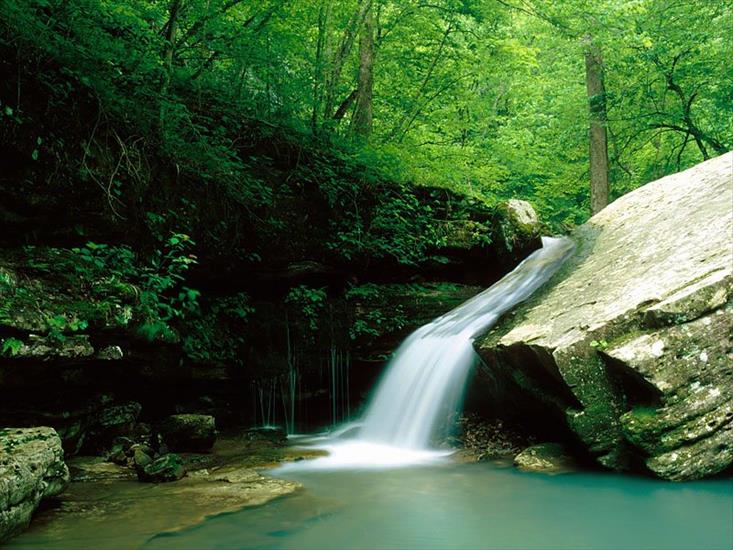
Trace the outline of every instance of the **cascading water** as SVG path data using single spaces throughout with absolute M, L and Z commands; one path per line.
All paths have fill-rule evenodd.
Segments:
M 473 338 L 491 327 L 500 316 L 528 297 L 551 277 L 574 249 L 570 239 L 543 237 L 543 247 L 529 256 L 510 273 L 489 288 L 448 313 L 417 330 L 403 342 L 388 365 L 386 375 L 378 387 L 353 439 L 321 445 L 332 453 L 328 457 L 299 463 L 297 468 L 374 467 L 416 463 L 433 458 L 442 453 L 431 450 L 430 442 L 436 431 L 455 410 L 462 395 L 467 376 L 477 357 L 473 349 Z

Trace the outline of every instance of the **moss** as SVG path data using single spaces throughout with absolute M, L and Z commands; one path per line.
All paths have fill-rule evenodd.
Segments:
M 621 416 L 620 421 L 624 435 L 629 442 L 642 449 L 649 450 L 656 446 L 658 439 L 658 412 L 656 408 L 648 407 L 636 407 Z

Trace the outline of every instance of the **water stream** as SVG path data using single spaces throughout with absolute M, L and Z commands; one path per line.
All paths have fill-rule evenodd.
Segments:
M 351 438 L 331 437 L 318 443 L 330 452 L 328 457 L 284 467 L 285 470 L 392 467 L 433 461 L 448 453 L 434 450 L 431 445 L 434 438 L 450 430 L 450 421 L 458 407 L 469 371 L 477 359 L 473 346 L 474 337 L 492 326 L 500 316 L 528 297 L 553 275 L 573 250 L 573 243 L 570 239 L 543 237 L 543 247 L 530 255 L 510 273 L 486 290 L 449 312 L 412 333 L 397 350 L 362 419 L 351 431 L 348 426 L 338 431 L 339 435 L 346 434 Z
M 306 490 L 260 508 L 219 516 L 190 529 L 154 537 L 143 547 L 147 550 L 250 549 L 272 550 L 339 549 L 491 549 L 634 550 L 645 549 L 684 550 L 730 550 L 733 546 L 733 484 L 729 479 L 677 484 L 646 478 L 594 472 L 554 476 L 524 473 L 494 464 L 455 464 L 447 461 L 441 464 L 377 471 L 340 470 L 299 472 L 287 475 L 305 484 Z

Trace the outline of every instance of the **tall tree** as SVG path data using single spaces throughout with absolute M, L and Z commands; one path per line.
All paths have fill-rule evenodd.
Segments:
M 352 121 L 353 130 L 355 134 L 365 139 L 369 137 L 372 131 L 373 121 L 373 90 L 374 80 L 373 73 L 375 46 L 374 39 L 375 22 L 373 0 L 366 0 L 367 7 L 361 31 L 359 53 L 359 71 L 355 111 Z
M 344 30 L 343 35 L 336 50 L 333 55 L 331 63 L 331 69 L 327 79 L 325 88 L 324 111 L 324 121 L 328 121 L 334 119 L 334 110 L 339 83 L 344 65 L 351 51 L 356 38 L 363 23 L 368 9 L 371 7 L 371 0 L 360 0 L 359 5 L 350 18 Z
M 169 6 L 169 13 L 168 20 L 165 27 L 165 42 L 163 56 L 164 72 L 162 90 L 162 95 L 166 94 L 170 84 L 174 55 L 175 55 L 179 13 L 181 6 L 181 0 L 172 0 Z
M 311 128 L 314 134 L 318 131 L 319 125 L 319 114 L 323 98 L 322 84 L 324 64 L 324 52 L 328 22 L 331 5 L 330 0 L 321 0 L 318 13 L 316 51 L 314 65 L 313 92 L 313 103 L 311 115 Z
M 609 184 L 608 165 L 607 112 L 603 62 L 600 50 L 589 34 L 584 39 L 585 51 L 586 85 L 589 104 L 589 140 L 590 174 L 590 187 L 591 209 L 593 214 L 600 212 L 609 203 Z

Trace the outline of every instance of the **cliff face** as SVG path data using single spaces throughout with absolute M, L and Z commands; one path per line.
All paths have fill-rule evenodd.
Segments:
M 296 270 L 270 263 L 255 272 L 229 273 L 203 269 L 193 273 L 158 266 L 177 266 L 193 257 L 186 251 L 163 252 L 160 264 L 125 245 L 89 242 L 78 247 L 38 246 L 0 248 L 0 414 L 0 427 L 49 425 L 57 429 L 70 455 L 86 448 L 99 416 L 108 408 L 133 402 L 141 404 L 143 421 L 186 410 L 214 415 L 220 425 L 263 422 L 296 423 L 300 430 L 341 419 L 360 402 L 381 371 L 382 363 L 410 331 L 448 311 L 483 288 L 468 284 L 463 275 L 473 269 L 478 280 L 492 281 L 539 242 L 537 220 L 521 221 L 516 204 L 497 209 L 475 205 L 470 216 L 448 220 L 441 226 L 445 233 L 432 254 L 438 259 L 428 275 L 418 277 L 415 266 L 406 271 L 372 260 L 374 278 L 364 279 L 358 262 L 338 267 L 302 262 Z M 282 418 L 282 401 L 287 401 L 290 418 Z M 167 284 L 186 276 L 179 286 Z
M 579 249 L 554 282 L 504 320 L 475 344 L 484 361 L 484 373 L 507 380 L 515 391 L 535 398 L 560 415 L 598 462 L 612 469 L 626 469 L 640 465 L 666 479 L 694 479 L 716 474 L 733 464 L 733 231 L 733 154 L 729 153 L 651 183 L 615 201 L 574 233 Z

